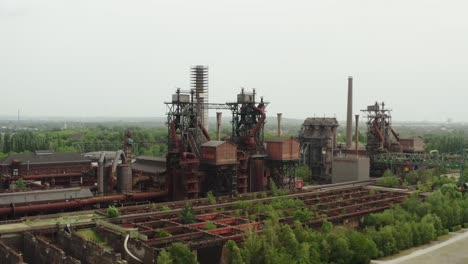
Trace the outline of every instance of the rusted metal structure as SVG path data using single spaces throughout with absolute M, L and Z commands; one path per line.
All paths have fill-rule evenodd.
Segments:
M 213 192 L 216 195 L 237 195 L 237 176 L 238 172 L 237 151 L 237 147 L 229 142 L 223 141 L 216 141 L 212 140 L 201 145 L 202 156 L 200 161 L 202 170 L 204 171 L 204 175 L 202 191 L 205 193 L 209 191 Z
M 320 180 L 330 181 L 331 179 L 333 163 L 334 152 L 336 148 L 336 133 L 338 125 L 336 118 L 307 118 L 303 124 L 299 136 L 299 140 L 301 147 L 300 151 L 301 159 L 301 163 L 308 165 L 312 172 L 312 175 L 315 179 Z
M 377 101 L 374 105 L 370 105 L 364 110 L 360 110 L 367 116 L 366 126 L 367 124 L 367 139 L 366 150 L 371 162 L 371 175 L 377 176 L 381 176 L 385 168 L 374 162 L 375 156 L 382 153 L 397 153 L 402 151 L 399 141 L 400 139 L 398 134 L 392 127 L 392 123 L 391 110 L 386 108 L 383 102 L 380 105 Z
M 172 186 L 171 190 L 173 199 L 197 198 L 200 191 L 200 180 L 198 172 L 200 162 L 199 161 L 201 154 L 200 145 L 210 140 L 209 135 L 200 122 L 199 113 L 197 110 L 197 103 L 194 99 L 195 94 L 195 90 L 187 91 L 182 91 L 178 88 L 176 92 L 172 97 L 172 102 L 166 102 L 167 108 L 168 140 L 168 152 L 166 160 L 167 164 L 167 171 Z
M 352 143 L 352 126 L 353 122 L 352 118 L 353 112 L 353 77 L 349 76 L 348 79 L 348 87 L 347 108 L 347 113 L 346 134 L 346 148 L 350 150 Z
M 295 170 L 298 165 L 300 157 L 299 158 L 300 143 L 296 140 L 292 138 L 282 138 L 278 137 L 266 141 L 267 148 L 268 162 L 270 173 L 270 179 L 280 188 L 286 188 L 292 190 L 295 188 Z
M 298 162 L 298 143 L 294 140 L 285 138 L 269 142 L 271 158 L 267 152 L 264 143 L 264 128 L 266 117 L 265 109 L 268 104 L 261 99 L 257 101 L 255 90 L 246 93 L 243 88 L 235 102 L 217 104 L 207 103 L 207 67 L 196 66 L 192 70 L 192 82 L 194 89 L 187 91 L 177 89 L 170 102 L 166 102 L 167 110 L 168 140 L 168 152 L 163 167 L 160 161 L 140 157 L 132 164 L 133 157 L 132 150 L 134 142 L 129 130 L 125 130 L 122 150 L 113 153 L 103 152 L 90 153 L 93 159 L 86 159 L 91 173 L 89 182 L 81 180 L 95 197 L 80 197 L 68 202 L 67 198 L 44 201 L 13 204 L 9 207 L 0 207 L 0 215 L 12 215 L 50 211 L 71 210 L 81 207 L 105 206 L 110 203 L 132 203 L 145 200 L 171 200 L 192 199 L 205 195 L 210 191 L 218 195 L 228 195 L 235 196 L 239 193 L 266 191 L 270 182 L 275 182 L 279 187 L 294 188 L 294 172 Z M 203 117 L 208 109 L 229 110 L 232 114 L 232 134 L 223 141 L 212 141 L 203 124 L 209 121 Z M 67 178 L 80 177 L 79 173 L 59 173 L 55 175 L 29 175 L 29 177 L 53 178 Z M 220 137 L 221 115 L 218 113 L 218 140 Z M 281 121 L 279 116 L 278 130 L 281 131 Z M 91 160 L 97 163 L 91 165 Z
M 266 117 L 265 109 L 268 104 L 261 99 L 257 101 L 255 90 L 247 93 L 243 88 L 237 96 L 237 101 L 223 104 L 202 103 L 195 99 L 196 90 L 184 91 L 178 89 L 171 102 L 166 104 L 168 108 L 168 125 L 169 137 L 168 141 L 167 172 L 172 184 L 172 199 L 194 198 L 209 191 L 218 194 L 233 194 L 267 190 L 270 180 L 274 181 L 279 186 L 293 188 L 294 184 L 294 170 L 297 165 L 299 149 L 295 141 L 288 139 L 282 139 L 277 142 L 271 142 L 272 152 L 277 149 L 272 145 L 281 144 L 292 146 L 289 150 L 291 155 L 287 158 L 283 155 L 270 159 L 264 145 L 264 128 Z M 200 108 L 207 109 L 230 110 L 232 114 L 232 134 L 226 141 L 213 141 L 200 122 Z M 217 114 L 217 138 L 219 139 L 221 120 L 221 114 Z M 275 177 L 270 179 L 270 172 L 274 173 Z M 284 147 L 278 147 L 277 151 L 283 151 Z M 189 159 L 183 159 L 184 154 Z
M 242 199 L 254 205 L 249 212 L 250 217 L 239 216 L 239 198 L 226 198 L 215 205 L 204 199 L 192 200 L 195 213 L 195 222 L 186 224 L 182 223 L 180 213 L 186 202 L 184 201 L 161 204 L 156 206 L 148 205 L 125 207 L 120 209 L 122 217 L 77 223 L 67 227 L 63 225 L 59 228 L 46 226 L 17 231 L 3 228 L 0 232 L 0 259 L 2 263 L 8 261 L 14 263 L 19 261 L 43 263 L 79 263 L 134 263 L 150 263 L 157 258 L 162 249 L 170 247 L 174 242 L 185 243 L 197 256 L 199 263 L 220 263 L 223 245 L 230 240 L 241 242 L 245 237 L 245 231 L 249 229 L 260 234 L 264 231 L 263 220 L 267 218 L 266 214 L 254 211 L 255 205 L 269 204 L 278 197 L 268 196 L 262 199 L 256 199 L 252 196 L 247 195 Z M 312 190 L 288 195 L 284 198 L 300 199 L 304 206 L 281 209 L 280 223 L 294 225 L 294 215 L 295 210 L 310 209 L 317 216 L 302 222 L 303 225 L 319 228 L 325 219 L 337 225 L 358 226 L 361 218 L 370 213 L 380 212 L 395 205 L 401 204 L 409 194 L 397 191 L 373 190 L 366 186 L 373 182 L 367 181 L 316 187 Z M 81 234 L 92 232 L 98 235 L 103 240 L 94 242 Z M 48 251 L 46 259 L 40 252 Z M 103 209 L 99 214 L 106 214 Z M 213 228 L 207 229 L 208 223 Z M 162 211 L 163 207 L 171 209 Z
M 227 103 L 232 112 L 232 132 L 231 139 L 234 144 L 236 144 L 239 151 L 239 162 L 241 166 L 238 177 L 238 190 L 240 193 L 258 191 L 262 191 L 268 187 L 268 182 L 267 157 L 264 145 L 264 127 L 266 119 L 266 114 L 265 109 L 268 103 L 263 101 L 263 97 L 260 98 L 260 102 L 256 102 L 256 92 L 254 88 L 251 93 L 247 92 L 242 88 L 241 93 L 237 95 L 237 102 Z
M 30 187 L 33 189 L 40 189 L 60 187 L 92 186 L 94 183 L 94 176 L 91 172 L 91 160 L 76 153 L 69 152 L 61 153 L 43 150 L 45 151 L 36 151 L 32 153 L 12 154 L 0 162 L 0 182 L 1 180 L 0 190 L 8 190 L 13 183 L 20 179 L 29 182 L 35 182 L 35 185 Z

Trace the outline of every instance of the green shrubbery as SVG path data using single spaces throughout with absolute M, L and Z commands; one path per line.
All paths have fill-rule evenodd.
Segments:
M 182 224 L 188 224 L 195 223 L 196 221 L 196 216 L 193 207 L 191 203 L 186 203 L 183 208 L 180 215 L 180 220 Z
M 377 180 L 377 184 L 382 186 L 394 188 L 399 186 L 399 182 L 398 178 L 395 177 L 390 170 L 386 170 L 382 178 L 380 178 Z
M 196 257 L 196 255 L 192 253 L 188 246 L 181 243 L 174 243 L 166 250 L 163 249 L 160 253 L 157 259 L 157 263 L 160 264 L 196 264 L 198 263 Z
M 248 231 L 243 245 L 240 249 L 234 242 L 228 242 L 225 246 L 227 258 L 224 263 L 241 263 L 322 263 L 368 263 L 372 257 L 377 256 L 378 251 L 374 242 L 363 234 L 350 229 L 340 228 L 333 228 L 332 224 L 328 222 L 324 222 L 323 227 L 324 231 L 320 232 L 314 230 L 303 226 L 300 222 L 296 221 L 293 228 L 288 225 L 280 224 L 277 218 L 273 218 L 265 221 L 264 232 L 263 236 L 256 235 L 253 231 Z
M 211 230 L 217 228 L 217 225 L 214 223 L 210 221 L 209 221 L 207 222 L 206 222 L 203 228 L 205 230 Z
M 120 216 L 120 212 L 119 211 L 117 207 L 116 209 L 116 207 L 112 205 L 108 207 L 106 212 L 107 216 L 107 217 L 112 218 L 114 218 Z
M 312 173 L 310 169 L 307 165 L 303 165 L 296 168 L 296 177 L 301 179 L 305 182 L 303 183 L 311 184 L 313 181 L 312 177 Z
M 207 197 L 209 204 L 214 205 L 212 204 L 216 204 L 216 198 L 212 192 L 210 190 L 207 194 Z

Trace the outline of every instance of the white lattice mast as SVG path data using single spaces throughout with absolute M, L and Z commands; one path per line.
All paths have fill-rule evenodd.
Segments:
M 200 124 L 208 131 L 209 119 L 208 110 L 205 106 L 208 102 L 208 67 L 203 65 L 196 65 L 191 68 L 191 83 L 192 87 L 195 91 L 195 99 L 197 103 L 197 110 Z

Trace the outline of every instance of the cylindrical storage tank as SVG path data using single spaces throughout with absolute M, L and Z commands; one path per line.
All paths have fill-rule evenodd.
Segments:
M 132 190 L 132 169 L 130 165 L 128 164 L 123 164 L 118 166 L 117 171 L 117 189 L 118 193 L 124 193 L 131 192 Z

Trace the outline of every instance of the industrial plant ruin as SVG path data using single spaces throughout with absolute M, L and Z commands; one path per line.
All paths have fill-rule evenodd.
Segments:
M 366 131 L 359 132 L 359 115 L 353 112 L 353 77 L 348 77 L 347 115 L 344 142 L 337 142 L 339 122 L 336 117 L 312 117 L 305 119 L 297 135 L 285 137 L 282 132 L 282 113 L 277 113 L 277 136 L 265 138 L 265 127 L 269 102 L 259 95 L 259 90 L 242 88 L 224 102 L 212 103 L 208 96 L 208 66 L 198 65 L 191 68 L 191 90 L 177 88 L 166 103 L 167 153 L 166 157 L 134 156 L 134 148 L 139 142 L 130 129 L 123 131 L 120 150 L 77 153 L 38 150 L 33 153 L 12 154 L 0 162 L 0 217 L 3 221 L 0 227 L 0 263 L 154 263 L 163 250 L 176 243 L 186 244 L 201 263 L 219 263 L 223 256 L 225 243 L 230 240 L 241 243 L 247 230 L 260 234 L 264 231 L 264 220 L 271 216 L 259 209 L 274 205 L 279 192 L 282 199 L 294 199 L 298 204 L 276 209 L 280 223 L 293 226 L 296 219 L 291 212 L 314 212 L 315 217 L 304 220 L 301 224 L 314 228 L 328 222 L 338 225 L 358 227 L 365 216 L 399 205 L 412 193 L 406 190 L 375 187 L 376 179 L 388 170 L 396 173 L 425 167 L 433 168 L 441 165 L 458 168 L 464 164 L 464 157 L 456 156 L 449 157 L 425 153 L 425 146 L 421 137 L 402 138 L 392 125 L 391 112 L 384 103 L 375 103 L 360 111 L 365 119 Z M 314 184 L 310 185 L 296 175 L 299 166 L 308 168 Z M 216 139 L 209 134 L 209 110 L 216 111 Z M 221 137 L 223 113 L 230 118 L 230 134 Z M 191 221 L 186 221 L 180 215 L 191 209 Z M 364 134 L 367 139 L 365 146 L 359 143 L 359 133 Z M 109 217 L 109 208 L 120 212 Z

